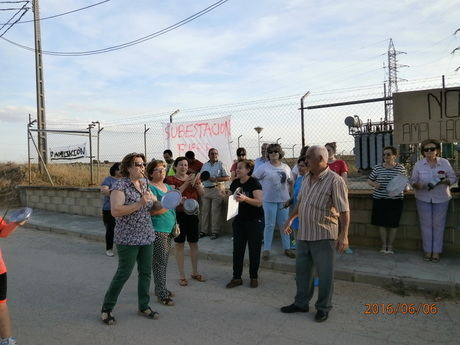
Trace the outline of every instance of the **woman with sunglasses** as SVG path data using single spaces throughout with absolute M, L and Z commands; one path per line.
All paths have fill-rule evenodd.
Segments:
M 167 289 L 166 283 L 167 267 L 171 245 L 171 233 L 176 223 L 176 213 L 174 209 L 161 208 L 161 209 L 151 212 L 153 227 L 155 231 L 155 240 L 153 246 L 152 268 L 155 287 L 155 294 L 160 302 L 166 306 L 173 306 L 174 302 L 172 299 L 173 293 Z M 149 187 L 153 195 L 159 200 L 169 191 L 174 189 L 163 182 L 166 176 L 166 163 L 160 160 L 152 160 L 147 166 L 147 176 L 150 182 Z
M 425 159 L 417 161 L 413 169 L 410 182 L 415 191 L 416 205 L 420 223 L 424 254 L 424 260 L 435 262 L 439 262 L 443 247 L 443 239 L 447 216 L 449 201 L 452 197 L 450 191 L 449 186 L 457 181 L 455 173 L 448 160 L 440 157 L 441 149 L 441 145 L 439 141 L 432 139 L 427 139 L 421 143 L 421 152 Z
M 277 224 L 280 232 L 284 254 L 290 258 L 295 258 L 295 253 L 291 250 L 290 239 L 289 235 L 284 233 L 283 229 L 289 215 L 288 207 L 286 207 L 287 201 L 290 200 L 290 192 L 292 188 L 293 181 L 290 167 L 286 164 L 280 161 L 285 156 L 279 144 L 270 144 L 267 148 L 269 161 L 256 169 L 252 175 L 255 178 L 259 180 L 262 186 L 263 194 L 263 206 L 265 223 L 264 234 L 264 246 L 262 256 L 264 260 L 270 259 L 270 254 L 275 224 Z
M 397 175 L 407 175 L 406 169 L 400 164 L 396 162 L 397 151 L 396 147 L 388 146 L 383 149 L 383 163 L 376 165 L 373 169 L 367 181 L 369 185 L 374 188 L 373 196 L 373 203 L 371 219 L 371 224 L 377 226 L 379 229 L 382 245 L 380 252 L 384 254 L 394 254 L 393 244 L 399 224 L 403 207 L 403 190 L 395 196 L 390 196 L 387 190 L 388 183 Z
M 161 203 L 152 195 L 147 186 L 147 182 L 145 178 L 145 156 L 140 153 L 131 153 L 124 157 L 120 166 L 120 172 L 123 177 L 114 184 L 110 195 L 111 211 L 116 221 L 114 232 L 114 240 L 118 254 L 118 267 L 104 298 L 101 314 L 101 320 L 108 325 L 115 323 L 115 319 L 112 313 L 120 293 L 124 285 L 129 278 L 136 263 L 138 271 L 138 308 L 140 315 L 153 319 L 157 319 L 159 314 L 151 309 L 149 305 L 150 299 L 149 293 L 151 277 L 153 244 L 155 237 L 150 216 L 151 209 L 161 209 Z
M 191 278 L 199 282 L 204 282 L 207 280 L 198 271 L 198 263 L 199 251 L 198 247 L 199 233 L 199 218 L 197 214 L 187 214 L 182 203 L 176 209 L 177 222 L 180 227 L 180 235 L 174 239 L 175 243 L 175 255 L 179 273 L 179 280 L 178 282 L 180 286 L 188 286 L 188 281 L 186 278 L 184 266 L 184 250 L 186 239 L 190 248 L 190 255 L 192 270 Z M 203 187 L 201 182 L 195 174 L 186 175 L 189 168 L 187 157 L 179 157 L 174 161 L 173 165 L 176 172 L 175 176 L 167 176 L 165 182 L 173 186 L 181 192 L 183 197 L 187 199 L 193 199 L 198 201 L 203 193 Z
M 233 163 L 230 169 L 230 180 L 232 181 L 236 178 L 236 174 L 237 164 L 241 161 L 245 160 L 246 158 L 246 152 L 245 148 L 239 147 L 236 152 L 237 157 L 237 161 Z

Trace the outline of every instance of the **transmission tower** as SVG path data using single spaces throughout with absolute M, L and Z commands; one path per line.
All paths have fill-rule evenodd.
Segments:
M 452 54 L 456 53 L 455 52 L 460 50 L 460 46 L 458 47 L 457 47 L 450 53 Z M 455 36 L 459 31 L 460 33 L 460 28 L 458 28 L 454 33 L 453 35 Z M 460 66 L 456 68 L 455 71 L 456 72 L 460 71 Z
M 391 97 L 393 93 L 398 91 L 398 81 L 406 80 L 404 79 L 398 78 L 398 68 L 403 67 L 409 67 L 406 65 L 398 64 L 397 56 L 400 54 L 405 54 L 407 52 L 397 51 L 394 46 L 393 40 L 390 38 L 387 55 L 388 59 L 388 76 L 386 93 L 385 97 Z M 393 121 L 393 103 L 391 99 L 385 101 L 385 121 Z
M 45 131 L 46 129 L 45 104 L 43 69 L 40 23 L 39 6 L 38 0 L 32 0 L 34 20 L 35 46 L 36 77 L 37 120 L 38 133 L 38 150 L 43 160 L 39 162 L 40 170 L 41 172 L 43 168 L 43 164 L 47 164 L 47 135 Z

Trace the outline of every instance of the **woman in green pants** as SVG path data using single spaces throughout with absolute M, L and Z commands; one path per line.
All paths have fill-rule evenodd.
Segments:
M 157 319 L 159 314 L 151 309 L 149 305 L 150 299 L 149 290 L 150 288 L 152 253 L 155 236 L 150 216 L 151 209 L 161 209 L 161 203 L 151 194 L 144 176 L 146 163 L 144 154 L 132 153 L 124 156 L 120 167 L 122 178 L 115 183 L 110 196 L 111 204 L 111 211 L 116 221 L 114 232 L 114 240 L 118 254 L 118 268 L 105 295 L 101 313 L 101 320 L 106 324 L 113 324 L 115 320 L 112 311 L 117 301 L 119 295 L 124 285 L 129 278 L 136 262 L 138 267 L 138 310 L 141 315 L 153 319 Z

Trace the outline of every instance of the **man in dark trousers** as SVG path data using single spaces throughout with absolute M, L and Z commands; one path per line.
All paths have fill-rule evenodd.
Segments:
M 297 205 L 285 226 L 284 232 L 290 233 L 292 220 L 299 216 L 299 228 L 297 237 L 296 277 L 297 293 L 293 304 L 281 308 L 282 313 L 309 312 L 309 302 L 313 296 L 314 288 L 313 280 L 316 267 L 319 278 L 318 300 L 315 305 L 317 312 L 315 316 L 315 321 L 320 322 L 327 320 L 329 312 L 332 308 L 333 282 L 336 250 L 341 253 L 348 248 L 349 207 L 347 187 L 343 179 L 328 168 L 328 152 L 324 146 L 315 145 L 308 149 L 306 155 L 306 162 L 310 171 L 304 178 L 298 199 Z

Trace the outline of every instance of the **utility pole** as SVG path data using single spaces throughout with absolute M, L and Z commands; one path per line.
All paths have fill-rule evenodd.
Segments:
M 42 158 L 39 165 L 41 173 L 44 170 L 43 165 L 48 163 L 47 146 L 47 135 L 45 131 L 46 127 L 45 104 L 43 70 L 43 66 L 41 42 L 40 17 L 38 0 L 32 0 L 34 23 L 35 51 L 36 77 L 36 90 L 37 112 L 37 127 L 39 131 L 37 132 L 38 140 L 38 150 Z

